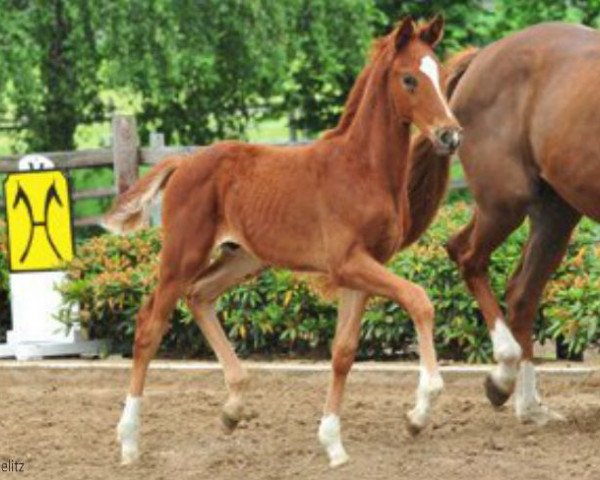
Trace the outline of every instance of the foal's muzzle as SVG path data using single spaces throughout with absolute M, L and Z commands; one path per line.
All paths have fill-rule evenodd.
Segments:
M 461 127 L 443 127 L 435 131 L 436 146 L 439 153 L 447 155 L 455 152 L 461 144 L 463 136 Z

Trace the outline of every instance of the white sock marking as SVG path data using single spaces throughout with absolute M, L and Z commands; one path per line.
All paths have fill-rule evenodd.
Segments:
M 341 429 L 340 420 L 338 416 L 332 413 L 322 417 L 319 428 L 318 435 L 320 442 L 325 448 L 329 457 L 331 467 L 335 467 L 343 464 L 347 462 L 349 458 L 343 446 L 341 439 Z
M 426 424 L 429 418 L 432 400 L 442 391 L 444 384 L 442 377 L 437 371 L 433 374 L 429 373 L 424 366 L 421 366 L 420 373 L 419 383 L 416 394 L 416 406 L 410 411 L 408 415 L 412 424 L 419 428 L 423 428 Z
M 431 56 L 427 55 L 421 59 L 420 65 L 419 69 L 430 79 L 438 96 L 440 100 L 444 106 L 445 112 L 448 117 L 454 118 L 452 113 L 448 106 L 447 101 L 441 90 L 439 70 L 437 63 Z
M 502 319 L 497 319 L 493 330 L 491 333 L 491 337 L 493 345 L 494 357 L 498 362 L 515 362 L 519 360 L 521 356 L 521 348 L 514 338 L 511 332 Z
M 521 357 L 521 348 L 502 319 L 497 319 L 495 323 L 494 329 L 491 333 L 491 337 L 493 345 L 494 357 L 498 363 L 491 374 L 495 384 L 506 392 L 511 392 L 514 386 L 518 371 L 518 362 Z
M 527 423 L 534 423 L 541 426 L 552 420 L 557 421 L 566 421 L 565 417 L 558 413 L 552 411 L 542 404 L 537 388 L 536 373 L 534 366 L 531 361 L 526 360 L 521 362 L 515 398 L 515 412 L 520 421 Z
M 531 361 L 522 361 L 520 366 L 518 387 L 516 392 L 515 405 L 516 414 L 520 417 L 527 416 L 528 412 L 532 407 L 535 408 L 540 404 L 540 399 L 537 391 L 536 380 L 536 371 Z
M 118 434 L 118 438 L 121 443 L 122 451 L 122 463 L 127 464 L 131 463 L 137 459 L 139 455 L 139 444 L 138 446 L 141 406 L 141 397 L 134 397 L 128 394 L 125 404 L 117 429 Z

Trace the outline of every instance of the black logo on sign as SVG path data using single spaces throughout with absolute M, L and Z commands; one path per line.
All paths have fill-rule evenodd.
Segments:
M 48 213 L 52 202 L 56 202 L 62 208 L 63 203 L 59 196 L 54 181 L 47 191 L 44 207 L 44 217 L 42 221 L 36 221 L 30 199 L 19 183 L 17 193 L 13 206 L 14 210 L 21 202 L 27 210 L 31 225 L 27 244 L 19 260 L 22 264 L 26 260 L 31 250 L 36 227 L 43 227 L 47 239 L 49 244 L 57 258 L 62 261 L 64 260 L 57 248 L 53 240 L 48 227 Z

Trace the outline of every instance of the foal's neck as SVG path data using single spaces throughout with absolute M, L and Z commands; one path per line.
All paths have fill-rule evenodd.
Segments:
M 396 111 L 387 86 L 387 75 L 385 71 L 375 69 L 367 83 L 359 106 L 353 119 L 346 132 L 347 142 L 353 153 L 352 160 L 367 164 L 371 169 L 379 174 L 389 189 L 397 193 L 406 187 L 406 183 L 408 164 L 408 152 L 410 141 L 410 125 L 401 118 Z

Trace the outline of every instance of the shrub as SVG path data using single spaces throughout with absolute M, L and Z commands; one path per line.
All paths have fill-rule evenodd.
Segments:
M 11 328 L 11 315 L 9 291 L 8 263 L 7 254 L 7 247 L 6 228 L 4 222 L 0 219 L 0 343 L 6 343 L 6 332 Z
M 127 237 L 106 235 L 92 239 L 80 246 L 78 257 L 70 266 L 68 280 L 61 288 L 65 302 L 62 318 L 68 325 L 75 307 L 79 307 L 79 317 L 91 336 L 110 338 L 116 351 L 130 353 L 134 329 L 134 319 L 143 299 L 155 283 L 157 267 L 157 254 L 160 248 L 160 231 L 147 230 Z M 217 309 L 227 333 L 240 354 L 325 355 L 335 328 L 335 304 L 320 299 L 310 285 L 287 271 L 269 270 L 252 280 L 231 290 L 218 300 Z M 435 341 L 440 357 L 473 362 L 489 361 L 491 357 L 491 345 L 485 324 L 473 298 L 467 290 L 455 266 L 448 258 L 443 246 L 450 235 L 466 224 L 470 216 L 470 208 L 466 203 L 459 202 L 442 208 L 435 223 L 418 243 L 394 257 L 388 266 L 396 273 L 425 287 L 436 307 L 436 324 Z M 597 316 L 600 309 L 600 275 L 599 246 L 593 244 L 598 229 L 594 223 L 584 222 L 569 250 L 569 259 L 558 271 L 548 289 L 536 327 L 537 339 L 564 337 L 571 352 L 578 352 L 600 338 Z M 370 301 L 363 320 L 359 356 L 363 358 L 384 358 L 413 355 L 415 346 L 415 335 L 412 323 L 406 313 L 393 302 L 376 298 Z M 209 351 L 185 306 L 179 303 L 173 315 L 172 325 L 162 344 L 162 354 L 185 356 L 207 355 Z M 524 225 L 494 254 L 491 271 L 492 285 L 500 299 L 508 276 L 518 260 L 528 229 Z
M 566 344 L 569 356 L 576 355 L 592 343 L 597 342 L 600 338 L 600 238 L 598 226 L 590 221 L 584 221 L 580 227 L 577 241 L 570 245 L 567 258 L 558 269 L 554 280 L 547 289 L 543 312 L 544 326 L 540 331 L 540 339 L 548 338 L 559 339 Z

